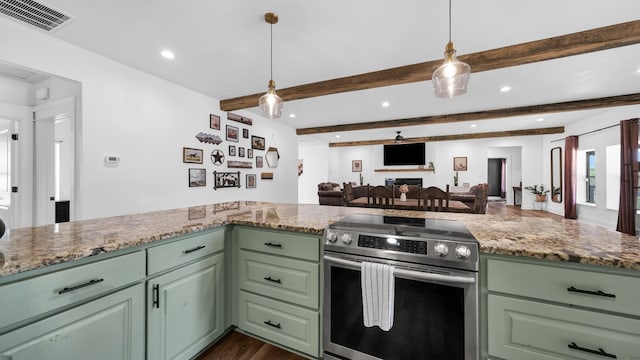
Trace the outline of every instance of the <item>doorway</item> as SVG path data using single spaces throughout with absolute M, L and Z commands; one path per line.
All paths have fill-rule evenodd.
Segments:
M 488 178 L 487 182 L 489 186 L 488 196 L 499 197 L 504 199 L 506 195 L 506 158 L 489 158 L 488 161 L 488 169 L 487 174 Z

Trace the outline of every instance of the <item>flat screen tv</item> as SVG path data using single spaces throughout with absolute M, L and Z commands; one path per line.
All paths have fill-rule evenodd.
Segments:
M 402 144 L 384 145 L 384 166 L 405 165 L 425 165 L 425 143 L 412 143 L 408 144 Z

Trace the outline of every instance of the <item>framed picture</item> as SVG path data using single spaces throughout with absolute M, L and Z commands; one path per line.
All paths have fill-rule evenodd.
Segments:
M 218 115 L 210 114 L 210 127 L 211 129 L 220 130 L 221 126 L 220 118 Z
M 256 182 L 257 178 L 256 174 L 246 174 L 246 188 L 256 188 Z
M 362 172 L 362 160 L 352 160 L 352 172 Z
M 261 179 L 266 180 L 272 180 L 273 178 L 273 172 L 264 172 L 262 173 L 261 174 Z
M 453 170 L 456 171 L 466 171 L 467 169 L 467 157 L 454 157 L 453 160 Z
M 249 159 L 253 158 L 253 150 L 251 149 L 247 149 L 247 158 L 251 158 Z
M 238 142 L 239 140 L 239 128 L 234 126 L 228 125 L 226 125 L 226 139 L 227 141 Z
M 243 136 L 241 137 L 245 138 L 249 138 L 249 130 L 245 128 L 243 128 Z
M 245 148 L 243 147 L 239 147 L 238 150 L 238 156 L 240 157 L 244 157 L 245 155 Z
M 214 189 L 235 187 L 240 188 L 240 172 L 220 172 L 214 171 Z
M 263 156 L 256 156 L 256 168 L 263 168 Z
M 227 163 L 227 167 L 230 168 L 246 168 L 250 169 L 253 168 L 253 165 L 251 161 L 233 161 L 229 160 Z
M 236 146 L 232 145 L 229 145 L 229 156 L 236 156 Z
M 252 119 L 236 114 L 229 112 L 227 115 L 228 120 L 234 121 L 251 126 L 252 124 Z
M 189 187 L 197 187 L 206 186 L 206 169 L 202 168 L 203 169 L 197 168 L 189 168 L 188 176 L 189 178 Z
M 261 150 L 265 150 L 265 138 L 253 135 L 251 137 L 251 147 L 252 149 Z
M 203 162 L 203 150 L 199 149 L 183 147 L 183 163 L 193 163 L 202 164 Z

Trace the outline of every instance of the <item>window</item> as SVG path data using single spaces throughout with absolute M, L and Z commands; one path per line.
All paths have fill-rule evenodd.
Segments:
M 587 203 L 595 204 L 596 200 L 596 195 L 595 191 L 596 187 L 596 177 L 595 179 L 596 171 L 596 155 L 594 150 L 586 152 L 586 195 L 585 199 Z

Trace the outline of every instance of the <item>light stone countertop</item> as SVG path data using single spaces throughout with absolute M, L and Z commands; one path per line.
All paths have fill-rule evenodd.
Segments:
M 267 228 L 321 234 L 326 226 L 349 214 L 381 214 L 385 215 L 460 220 L 479 241 L 481 252 L 486 253 L 519 256 L 640 270 L 640 239 L 575 220 L 520 216 L 469 214 L 390 210 L 348 207 L 239 201 L 225 203 L 81 221 L 45 226 L 12 230 L 0 242 L 0 278 L 95 255 L 152 243 L 156 241 L 228 224 L 239 224 Z

